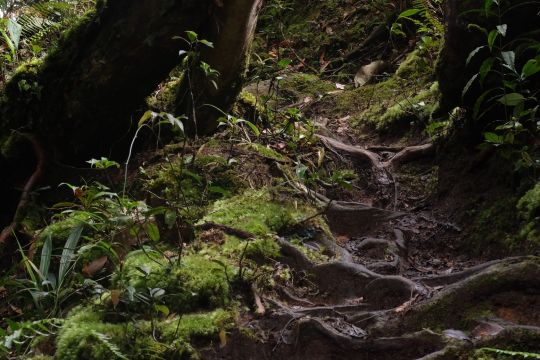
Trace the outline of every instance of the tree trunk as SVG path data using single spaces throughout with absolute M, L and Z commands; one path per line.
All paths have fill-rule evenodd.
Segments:
M 212 105 L 224 112 L 228 112 L 243 84 L 244 74 L 248 61 L 247 55 L 256 27 L 257 17 L 264 0 L 228 0 L 218 8 L 215 14 L 215 21 L 210 23 L 206 32 L 207 38 L 215 43 L 215 47 L 203 49 L 200 59 L 219 72 L 219 76 L 216 80 L 214 85 L 199 68 L 195 68 L 190 83 L 186 82 L 180 85 L 176 105 L 175 113 L 187 115 L 191 119 L 190 128 L 195 129 L 198 134 L 208 133 L 214 131 L 217 125 L 216 119 L 224 114 L 207 104 Z M 195 105 L 195 112 L 192 110 Z
M 0 100 L 0 172 L 7 175 L 0 176 L 0 198 L 14 195 L 14 186 L 22 187 L 34 168 L 32 145 L 25 140 L 30 135 L 44 147 L 48 159 L 77 164 L 92 157 L 114 154 L 125 155 L 137 123 L 139 110 L 143 110 L 144 100 L 181 60 L 179 51 L 186 48 L 187 43 L 174 37 L 185 36 L 185 31 L 195 31 L 201 38 L 214 42 L 215 49 L 201 53 L 201 58 L 219 71 L 218 90 L 213 89 L 204 78 L 195 78 L 199 104 L 209 103 L 227 110 L 241 88 L 242 75 L 262 0 L 228 0 L 224 2 L 217 0 L 99 0 L 96 10 L 82 18 L 80 23 L 65 33 L 57 46 L 44 60 L 22 66 L 7 84 Z M 198 132 L 208 132 L 216 128 L 216 112 L 201 112 Z M 12 201 L 0 214 L 0 230 L 10 221 L 15 205 Z M 15 132 L 25 136 L 12 136 Z

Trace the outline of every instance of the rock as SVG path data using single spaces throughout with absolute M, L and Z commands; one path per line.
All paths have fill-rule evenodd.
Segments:
M 374 76 L 378 75 L 388 68 L 388 64 L 382 60 L 376 60 L 369 64 L 361 67 L 356 74 L 354 79 L 355 87 L 359 87 L 363 86 L 367 84 L 372 80 Z

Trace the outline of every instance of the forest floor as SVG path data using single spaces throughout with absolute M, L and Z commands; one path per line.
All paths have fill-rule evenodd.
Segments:
M 62 275 L 64 240 L 83 235 L 67 288 L 38 285 L 30 300 L 21 301 L 20 268 L 0 283 L 1 314 L 4 319 L 27 319 L 16 336 L 14 321 L 1 321 L 13 330 L 6 334 L 23 344 L 22 350 L 36 359 L 103 359 L 108 358 L 151 359 L 480 359 L 539 358 L 540 348 L 540 262 L 537 247 L 515 246 L 514 222 L 502 223 L 501 207 L 516 209 L 517 198 L 507 202 L 508 185 L 479 153 L 443 146 L 460 114 L 438 114 L 439 96 L 434 69 L 441 39 L 394 39 L 385 31 L 388 11 L 383 2 L 321 1 L 307 17 L 268 8 L 261 18 L 247 83 L 231 115 L 223 118 L 223 125 L 215 136 L 176 143 L 136 154 L 123 169 L 88 170 L 80 184 L 68 186 L 65 193 L 45 192 L 45 202 L 58 204 L 46 210 L 55 214 L 46 227 L 34 232 L 25 251 L 41 271 L 48 246 L 56 257 L 50 265 Z M 154 110 L 166 110 L 167 83 L 148 99 Z M 37 332 L 30 328 L 40 317 L 53 319 Z M 56 163 L 59 182 L 70 180 L 65 167 Z M 34 209 L 38 218 L 44 211 Z

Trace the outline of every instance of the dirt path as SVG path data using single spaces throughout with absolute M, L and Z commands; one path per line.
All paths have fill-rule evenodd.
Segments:
M 321 252 L 328 257 L 327 261 L 314 262 L 285 238 L 279 238 L 282 249 L 280 262 L 292 268 L 291 280 L 277 284 L 275 292 L 262 295 L 261 305 L 266 315 L 245 320 L 244 325 L 266 341 L 256 344 L 242 336 L 234 337 L 225 350 L 220 351 L 220 358 L 241 359 L 448 359 L 467 358 L 473 349 L 519 344 L 526 348 L 540 340 L 540 260 L 532 257 L 517 257 L 483 263 L 455 257 L 452 251 L 445 251 L 440 239 L 459 235 L 461 229 L 443 218 L 431 205 L 414 206 L 430 180 L 420 177 L 421 184 L 414 189 L 402 180 L 401 167 L 410 162 L 429 161 L 434 149 L 430 143 L 398 148 L 378 147 L 365 148 L 346 144 L 334 138 L 319 136 L 329 152 L 352 158 L 371 173 L 369 189 L 356 201 L 327 198 L 298 186 L 325 208 L 325 216 L 334 234 L 334 239 L 319 233 L 304 242 L 304 246 Z M 377 208 L 370 204 L 384 204 Z

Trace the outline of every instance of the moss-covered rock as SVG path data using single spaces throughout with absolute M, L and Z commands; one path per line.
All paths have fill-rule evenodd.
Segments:
M 180 317 L 172 317 L 166 320 L 152 322 L 148 321 L 137 321 L 125 323 L 109 323 L 104 320 L 104 313 L 88 308 L 78 308 L 71 313 L 58 334 L 55 358 L 69 360 L 96 360 L 116 358 L 124 358 L 137 360 L 158 359 L 195 359 L 199 358 L 196 351 L 191 343 L 196 341 L 200 345 L 217 338 L 218 333 L 228 329 L 234 325 L 234 312 L 220 309 L 208 313 L 186 314 Z
M 212 222 L 229 226 L 243 230 L 258 236 L 265 236 L 276 233 L 288 226 L 294 224 L 299 219 L 300 215 L 291 205 L 274 197 L 271 190 L 267 189 L 259 190 L 247 190 L 242 194 L 229 199 L 216 201 L 213 205 L 209 213 L 204 219 L 205 221 Z
M 227 305 L 230 301 L 230 290 L 228 279 L 234 275 L 232 268 L 225 268 L 217 262 L 200 254 L 183 255 L 180 261 L 173 259 L 169 260 L 159 253 L 152 250 L 136 250 L 126 256 L 123 267 L 113 275 L 113 284 L 118 288 L 131 287 L 145 296 L 149 296 L 153 289 L 164 289 L 164 294 L 159 298 L 170 310 L 184 312 L 204 308 L 209 309 Z M 144 307 L 144 303 L 135 302 L 131 304 L 127 301 L 128 306 L 137 308 Z

